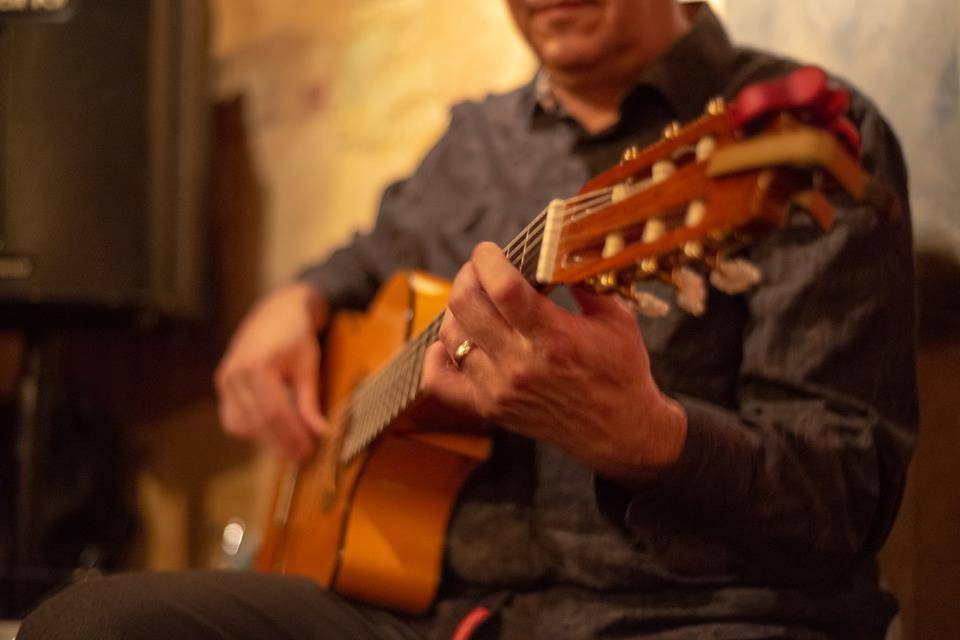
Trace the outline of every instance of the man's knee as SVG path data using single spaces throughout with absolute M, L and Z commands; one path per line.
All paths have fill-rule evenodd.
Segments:
M 99 579 L 69 587 L 42 603 L 23 622 L 16 640 L 71 640 L 76 639 L 119 640 L 123 638 L 132 640 L 159 637 L 151 631 L 160 612 L 158 601 L 147 598 L 147 588 L 138 582 L 145 576 L 127 575 Z
M 389 637 L 416 637 L 405 625 L 386 615 L 370 616 L 304 578 L 256 573 L 195 571 L 174 573 L 149 573 L 118 575 L 71 587 L 43 603 L 24 622 L 17 640 L 145 640 L 179 638 L 228 638 L 238 640 L 252 638 L 377 638 L 390 631 Z

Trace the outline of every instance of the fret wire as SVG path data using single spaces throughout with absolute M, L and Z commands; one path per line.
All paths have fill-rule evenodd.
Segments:
M 390 382 L 388 388 L 388 402 L 389 406 L 386 419 L 389 424 L 408 404 L 409 393 L 407 391 L 412 366 L 417 360 L 417 352 L 422 344 L 422 334 L 408 342 L 403 351 L 391 364 L 385 373 Z
M 398 377 L 397 398 L 398 412 L 406 408 L 409 402 L 409 390 L 410 364 L 415 359 L 413 356 L 405 358 L 402 373 Z
M 408 375 L 409 363 L 413 357 L 414 349 L 410 348 L 413 341 L 412 339 L 404 348 L 403 352 L 395 359 L 390 368 L 390 398 L 389 421 L 391 421 L 406 407 L 405 396 L 406 379 Z
M 389 401 L 389 381 L 388 376 L 378 375 L 378 391 L 377 395 L 378 401 L 377 417 L 374 426 L 377 430 L 381 425 L 385 423 L 389 409 L 388 405 Z
M 394 409 L 394 398 L 393 394 L 394 384 L 396 380 L 395 364 L 399 361 L 394 359 L 383 377 L 383 388 L 384 416 L 383 420 L 388 423 L 391 419 Z
M 380 423 L 381 411 L 382 407 L 381 400 L 381 390 L 380 379 L 378 378 L 374 380 L 372 399 L 372 411 L 369 424 L 367 425 L 369 430 L 377 430 Z
M 410 357 L 410 351 L 405 344 L 404 350 L 382 370 L 369 379 L 352 394 L 352 399 L 365 402 L 369 408 L 374 396 L 383 393 L 383 382 L 384 378 L 394 375 L 398 365 Z
M 420 390 L 422 381 L 423 367 L 425 356 L 425 352 L 429 344 L 435 341 L 436 337 L 433 327 L 438 326 L 438 319 L 442 317 L 442 313 L 425 328 L 421 335 L 423 339 L 418 342 L 418 356 L 415 362 L 415 365 L 413 378 L 416 382 L 415 386 L 416 390 L 411 395 L 414 399 Z
M 368 398 L 364 398 L 364 399 L 357 408 L 356 415 L 355 428 L 361 430 L 366 428 L 367 421 L 370 414 L 370 402 Z
M 426 355 L 426 351 L 429 347 L 436 339 L 434 326 L 437 321 L 436 318 L 421 334 L 422 338 L 419 342 L 417 350 L 417 358 L 415 362 L 413 377 L 415 390 L 413 394 L 414 398 L 420 390 L 422 382 L 422 374 L 423 366 Z
M 403 372 L 404 370 L 402 366 L 397 366 L 392 379 L 391 388 L 391 406 L 390 418 L 391 422 L 397 417 L 402 409 L 401 396 L 401 390 L 404 385 L 404 377 Z M 407 353 L 404 349 L 403 358 L 398 362 L 401 364 L 406 361 Z
M 383 401 L 384 405 L 384 415 L 382 420 L 383 424 L 389 424 L 392 418 L 394 406 L 393 399 L 393 383 L 395 382 L 395 378 L 390 376 L 385 376 L 384 381 Z
M 371 387 L 368 385 L 361 385 L 347 397 L 345 410 L 346 412 L 355 411 L 358 418 L 358 422 L 364 421 L 368 410 Z
M 414 372 L 417 368 L 417 364 L 420 358 L 421 341 L 417 340 L 414 347 L 414 355 L 408 364 L 406 376 L 407 378 L 405 388 L 405 402 L 408 406 L 414 399 L 419 386 L 418 382 L 415 378 Z
M 349 408 L 348 412 L 351 408 L 355 419 L 351 427 L 351 432 L 363 429 L 366 421 L 367 409 L 367 404 L 366 399 L 363 399 L 353 407 Z M 350 434 L 346 433 L 345 441 L 349 438 Z
M 386 377 L 382 377 L 380 381 L 379 403 L 378 414 L 378 418 L 375 424 L 375 428 L 378 430 L 387 423 L 390 409 L 389 404 L 389 381 Z

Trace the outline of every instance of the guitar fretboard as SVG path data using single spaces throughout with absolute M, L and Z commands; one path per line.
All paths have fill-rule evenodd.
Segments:
M 351 394 L 342 415 L 343 437 L 339 462 L 346 464 L 367 447 L 404 411 L 419 397 L 425 350 L 436 340 L 443 316 L 442 312 L 419 334 L 408 342 L 392 360 Z M 504 254 L 529 282 L 535 282 L 536 271 L 542 237 L 545 211 L 541 213 L 504 248 Z

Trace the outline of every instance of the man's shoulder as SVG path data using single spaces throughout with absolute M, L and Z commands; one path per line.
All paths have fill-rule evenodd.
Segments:
M 455 103 L 451 108 L 452 126 L 465 127 L 489 133 L 497 132 L 504 133 L 515 131 L 527 121 L 533 110 L 535 99 L 531 85 L 528 83 L 507 92 L 491 92 L 480 98 L 463 100 Z
M 726 98 L 732 98 L 742 89 L 751 84 L 768 80 L 785 75 L 803 64 L 799 61 L 767 51 L 748 47 L 738 46 L 734 48 L 725 83 Z

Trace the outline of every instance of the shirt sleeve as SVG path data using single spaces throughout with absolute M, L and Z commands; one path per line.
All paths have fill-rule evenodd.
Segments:
M 823 235 L 806 214 L 792 216 L 789 226 L 752 250 L 750 258 L 763 270 L 765 282 L 744 297 L 748 310 L 734 408 L 721 407 L 692 397 L 678 397 L 688 416 L 687 442 L 678 465 L 655 486 L 631 497 L 625 510 L 628 529 L 642 511 L 656 509 L 680 516 L 739 549 L 761 573 L 782 575 L 839 574 L 879 549 L 896 516 L 918 423 L 914 357 L 912 253 L 905 170 L 897 140 L 876 112 L 860 103 L 865 168 L 896 192 L 903 206 L 900 218 L 892 224 L 871 207 L 835 197 L 835 229 Z

